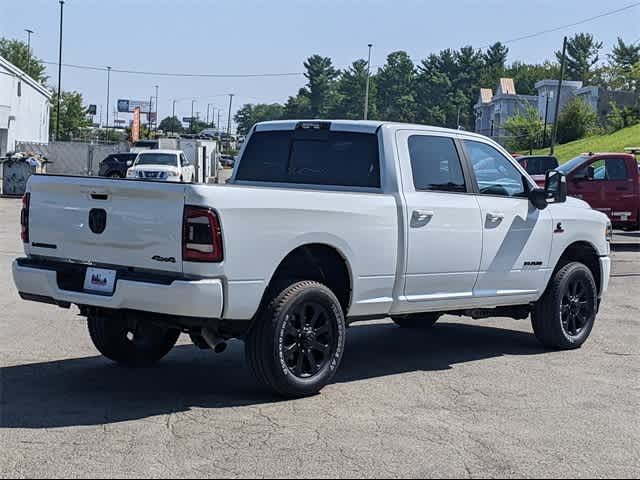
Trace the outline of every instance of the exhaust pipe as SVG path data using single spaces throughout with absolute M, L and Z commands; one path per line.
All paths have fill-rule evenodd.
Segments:
M 201 333 L 202 337 L 215 353 L 220 354 L 224 352 L 227 348 L 227 344 L 225 340 L 219 337 L 211 330 L 207 328 L 202 328 Z

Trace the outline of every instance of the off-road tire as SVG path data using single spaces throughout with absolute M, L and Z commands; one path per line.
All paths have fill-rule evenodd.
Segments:
M 565 265 L 555 272 L 543 296 L 534 306 L 532 314 L 532 325 L 535 336 L 546 348 L 563 350 L 580 348 L 588 338 L 593 328 L 598 308 L 598 294 L 595 280 L 592 273 L 587 266 L 578 262 L 573 262 Z M 577 302 L 577 307 L 570 299 L 578 295 L 573 295 L 571 290 L 576 283 L 581 284 L 580 291 L 584 302 Z M 578 312 L 577 315 L 583 318 L 583 321 L 573 320 L 572 312 Z
M 346 330 L 346 324 L 342 308 L 334 293 L 327 286 L 314 281 L 292 281 L 277 294 L 259 313 L 250 331 L 245 339 L 245 354 L 250 367 L 259 382 L 279 395 L 289 398 L 296 398 L 314 395 L 331 382 L 341 362 L 344 350 Z M 320 312 L 313 320 L 306 318 L 307 314 L 300 310 L 315 307 Z M 326 347 L 326 353 L 314 350 L 317 346 Z
M 96 315 L 88 316 L 88 327 L 90 336 L 97 350 L 105 357 L 121 365 L 129 367 L 146 367 L 154 365 L 170 352 L 175 345 L 180 335 L 180 330 L 163 327 L 149 321 L 140 321 L 118 317 Z

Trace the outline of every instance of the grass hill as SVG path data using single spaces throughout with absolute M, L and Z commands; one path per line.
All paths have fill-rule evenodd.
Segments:
M 561 164 L 583 153 L 590 152 L 623 152 L 625 147 L 640 147 L 640 124 L 617 131 L 611 134 L 601 135 L 589 137 L 572 142 L 557 146 L 555 153 Z M 534 151 L 535 154 L 548 154 L 549 148 Z

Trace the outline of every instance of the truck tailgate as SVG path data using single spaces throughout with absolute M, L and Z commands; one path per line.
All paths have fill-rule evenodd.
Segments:
M 185 192 L 185 186 L 180 184 L 159 183 L 79 177 L 33 176 L 30 181 L 28 190 L 30 194 L 29 243 L 26 247 L 27 253 L 60 259 L 107 265 L 115 265 L 171 272 L 182 272 L 182 227 Z

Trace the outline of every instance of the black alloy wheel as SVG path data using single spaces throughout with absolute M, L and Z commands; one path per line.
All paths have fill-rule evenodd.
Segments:
M 335 349 L 337 341 L 334 324 L 330 320 L 330 315 L 325 307 L 315 302 L 301 302 L 294 307 L 283 324 L 283 331 L 282 354 L 289 371 L 298 378 L 310 378 L 326 367 L 331 360 L 331 354 Z

